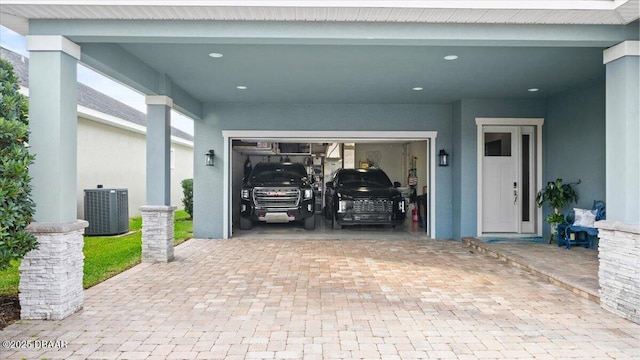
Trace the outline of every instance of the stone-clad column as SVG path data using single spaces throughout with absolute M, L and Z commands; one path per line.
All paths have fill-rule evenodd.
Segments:
M 34 222 L 27 229 L 38 239 L 39 247 L 25 255 L 20 267 L 20 288 L 21 318 L 26 319 L 62 319 L 81 309 L 83 305 L 83 232 L 89 223 L 77 219 L 77 62 L 81 54 L 80 46 L 61 36 L 27 36 L 27 48 L 30 52 L 29 74 L 30 78 L 29 108 L 30 150 L 36 156 L 34 164 L 30 168 L 35 206 Z
M 628 319 L 640 325 L 640 226 L 605 220 L 597 222 L 596 225 L 599 229 L 599 254 L 600 264 L 599 269 L 600 303 L 603 308 Z
M 173 260 L 174 256 L 174 216 L 175 206 L 157 206 L 147 205 L 140 208 L 142 216 L 142 262 L 169 262 Z
M 38 249 L 30 251 L 23 259 L 19 269 L 20 273 L 19 295 L 22 319 L 34 319 L 57 320 L 63 319 L 79 310 L 83 307 L 83 267 L 84 263 L 83 246 L 83 233 L 89 222 L 80 219 L 69 223 L 32 223 L 26 229 L 38 238 L 39 245 Z
M 164 96 L 146 96 L 147 108 L 147 204 L 141 207 L 142 219 L 142 262 L 168 262 L 173 260 L 174 222 L 174 216 L 175 206 L 171 206 L 170 187 L 170 114 L 173 103 L 171 98 Z

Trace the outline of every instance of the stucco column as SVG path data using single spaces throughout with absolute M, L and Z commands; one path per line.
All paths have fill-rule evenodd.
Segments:
M 62 319 L 83 307 L 83 232 L 88 223 L 77 218 L 77 61 L 80 57 L 80 47 L 62 36 L 27 36 L 27 48 L 30 52 L 30 77 L 29 112 L 31 152 L 36 156 L 34 164 L 30 167 L 33 189 L 32 196 L 36 204 L 34 222 L 27 228 L 38 240 L 39 248 L 28 253 L 20 266 L 20 288 L 21 318 L 26 319 Z
M 599 278 L 601 307 L 640 324 L 640 275 L 637 270 L 640 259 L 640 155 L 640 106 L 638 100 L 640 96 L 640 41 L 626 41 L 604 51 L 604 63 L 606 67 L 606 208 L 607 220 L 595 223 L 599 230 Z
M 640 113 L 639 109 L 640 87 L 640 41 L 626 41 L 604 51 L 604 62 L 606 66 L 606 185 L 607 219 L 636 224 L 640 223 L 640 155 Z
M 173 225 L 175 207 L 171 206 L 170 185 L 170 149 L 171 145 L 170 138 L 171 134 L 170 117 L 173 100 L 166 96 L 146 96 L 147 110 L 147 140 L 146 169 L 147 205 L 140 208 L 143 220 L 142 233 L 142 262 L 168 262 L 173 260 L 173 240 L 174 236 Z

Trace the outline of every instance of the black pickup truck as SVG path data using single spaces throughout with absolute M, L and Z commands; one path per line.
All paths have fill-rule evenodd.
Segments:
M 255 220 L 270 223 L 284 223 L 303 220 L 305 229 L 310 230 L 315 229 L 315 197 L 310 180 L 308 179 L 305 167 L 299 163 L 270 163 L 262 162 L 256 164 L 248 178 L 245 178 L 241 192 L 240 215 L 240 229 L 245 230 L 251 229 Z
M 400 183 L 392 183 L 384 171 L 377 169 L 340 169 L 336 173 L 332 181 L 326 184 L 327 189 L 326 193 L 324 214 L 327 220 L 331 221 L 332 229 L 341 229 L 343 225 L 390 225 L 394 227 L 403 225 L 406 217 L 405 202 L 399 190 Z

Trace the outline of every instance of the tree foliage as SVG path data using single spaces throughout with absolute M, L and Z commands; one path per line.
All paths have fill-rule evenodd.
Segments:
M 184 179 L 181 183 L 182 185 L 184 198 L 182 200 L 184 207 L 185 211 L 188 213 L 190 218 L 193 218 L 193 179 Z
M 13 259 L 20 259 L 31 250 L 37 248 L 36 238 L 24 230 L 31 221 L 35 210 L 35 205 L 31 198 L 31 179 L 29 175 L 29 166 L 34 162 L 34 156 L 28 152 L 27 143 L 29 134 L 28 125 L 28 103 L 25 97 L 19 93 L 19 83 L 11 65 L 5 59 L 0 59 L 0 270 L 6 268 Z

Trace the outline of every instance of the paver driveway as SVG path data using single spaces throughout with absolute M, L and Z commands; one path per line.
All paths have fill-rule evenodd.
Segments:
M 459 242 L 426 240 L 323 240 L 244 239 L 240 240 L 191 240 L 176 248 L 176 260 L 168 264 L 143 264 L 86 291 L 85 309 L 62 321 L 25 321 L 11 325 L 0 333 L 2 340 L 66 340 L 67 348 L 43 350 L 1 351 L 0 358 L 53 358 L 147 359 L 284 358 L 331 359 L 347 358 L 386 359 L 440 358 L 447 359 L 571 359 L 640 358 L 640 326 L 603 310 L 596 304 L 487 256 L 475 253 Z

